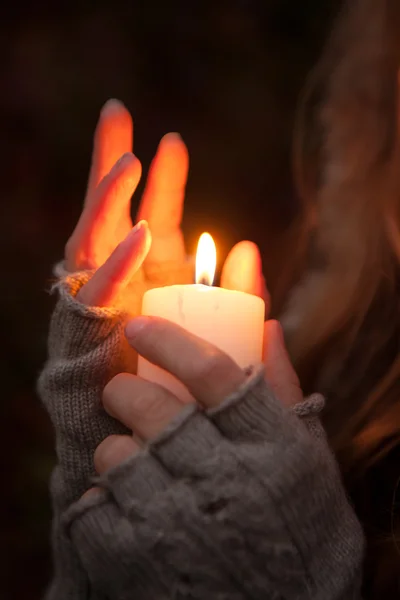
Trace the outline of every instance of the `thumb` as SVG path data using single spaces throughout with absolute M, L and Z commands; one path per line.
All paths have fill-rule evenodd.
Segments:
M 303 396 L 299 379 L 292 365 L 287 351 L 285 346 L 282 328 L 279 322 L 275 320 L 270 320 L 265 322 L 264 337 L 264 362 L 266 375 L 266 379 L 279 400 L 286 406 L 291 406 L 303 401 Z
M 80 290 L 76 298 L 84 304 L 91 306 L 104 307 L 110 307 L 116 304 L 117 300 L 120 295 L 128 285 L 141 266 L 149 250 L 151 243 L 151 235 L 146 221 L 140 221 L 129 233 L 124 240 L 120 243 L 102 266 L 97 269 L 91 278 Z

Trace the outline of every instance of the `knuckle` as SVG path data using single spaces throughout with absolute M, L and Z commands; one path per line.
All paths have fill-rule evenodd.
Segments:
M 132 399 L 132 410 L 134 414 L 141 417 L 141 419 L 148 420 L 160 420 L 165 409 L 165 405 L 162 390 L 157 386 L 152 384 L 148 384 L 138 391 Z
M 146 327 L 138 332 L 136 338 L 136 344 L 139 344 L 141 348 L 145 350 L 148 358 L 154 357 L 162 359 L 165 354 L 169 352 L 170 325 L 162 320 L 160 319 L 153 319 Z
M 96 268 L 98 264 L 93 247 L 92 240 L 90 239 L 84 240 L 76 238 L 75 234 L 73 234 L 66 244 L 64 252 L 65 258 L 70 265 L 74 265 L 74 269 L 92 269 Z
M 217 380 L 223 378 L 231 372 L 234 365 L 233 360 L 226 354 L 216 348 L 212 348 L 207 353 L 203 361 L 199 365 L 196 375 L 196 378 L 200 379 Z
M 145 335 L 151 344 L 155 345 L 161 341 L 168 338 L 170 334 L 171 327 L 171 323 L 161 318 L 156 317 L 151 320 L 148 324 L 145 331 L 143 330 L 140 332 Z

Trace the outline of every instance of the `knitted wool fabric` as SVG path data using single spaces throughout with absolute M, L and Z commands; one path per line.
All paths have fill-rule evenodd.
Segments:
M 52 478 L 54 578 L 47 593 L 47 600 L 82 600 L 232 599 L 343 600 L 359 598 L 364 541 L 362 531 L 343 490 L 338 469 L 315 413 L 321 409 L 321 399 L 317 394 L 289 411 L 275 397 L 258 368 L 241 389 L 208 414 L 193 406 L 187 407 L 159 438 L 144 448 L 142 452 L 95 480 L 101 490 L 98 494 L 80 499 L 94 479 L 93 454 L 98 444 L 109 435 L 128 431 L 104 412 L 100 395 L 108 381 L 119 372 L 130 372 L 133 354 L 123 335 L 124 316 L 113 309 L 87 308 L 73 298 L 90 275 L 82 273 L 64 278 L 58 286 L 60 297 L 51 322 L 48 361 L 39 380 L 39 391 L 55 427 L 58 463 Z

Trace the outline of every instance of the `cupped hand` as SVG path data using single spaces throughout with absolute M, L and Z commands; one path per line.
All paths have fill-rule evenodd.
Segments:
M 217 408 L 225 398 L 239 389 L 246 382 L 246 374 L 230 357 L 209 343 L 186 331 L 177 325 L 163 319 L 150 317 L 139 317 L 128 324 L 126 330 L 128 341 L 137 352 L 155 364 L 168 371 L 184 383 L 198 403 L 205 409 Z M 184 409 L 184 405 L 169 391 L 158 385 L 130 374 L 119 374 L 106 386 L 103 396 L 103 403 L 106 411 L 134 432 L 134 438 L 129 436 L 109 436 L 98 447 L 95 454 L 95 468 L 101 474 L 138 452 L 142 444 L 159 436 Z M 286 405 L 292 405 L 302 401 L 303 397 L 297 376 L 291 364 L 284 345 L 281 329 L 277 321 L 270 320 L 265 325 L 264 367 L 266 379 L 277 397 Z

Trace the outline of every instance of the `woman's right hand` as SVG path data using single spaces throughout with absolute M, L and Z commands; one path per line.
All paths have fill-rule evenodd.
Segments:
M 130 217 L 131 197 L 138 184 L 141 174 L 141 163 L 132 153 L 133 131 L 132 119 L 126 108 L 117 100 L 109 100 L 102 109 L 95 134 L 91 169 L 84 207 L 78 223 L 66 246 L 65 265 L 68 272 L 87 269 L 94 270 L 94 276 L 79 290 L 78 299 L 84 304 L 96 306 L 116 306 L 125 310 L 132 316 L 139 314 L 143 292 L 152 287 L 176 283 L 191 283 L 192 268 L 187 259 L 181 225 L 189 160 L 186 146 L 178 134 L 170 133 L 163 137 L 151 165 L 145 189 L 138 212 L 138 225 L 134 228 Z M 264 289 L 259 252 L 256 246 L 249 242 L 242 242 L 234 247 L 224 266 L 222 277 L 222 285 L 227 288 L 238 289 L 263 296 Z
M 131 198 L 141 178 L 141 163 L 132 153 L 133 133 L 132 119 L 126 108 L 117 100 L 109 100 L 102 109 L 95 134 L 91 168 L 86 196 L 82 213 L 75 229 L 66 246 L 65 259 L 65 269 L 70 272 L 89 269 L 96 271 L 89 283 L 82 288 L 79 294 L 79 300 L 86 304 L 98 306 L 117 306 L 137 315 L 142 293 L 151 285 L 141 264 L 146 256 L 148 266 L 162 272 L 162 264 L 173 264 L 177 270 L 187 265 L 182 234 L 180 227 L 188 168 L 188 153 L 185 145 L 178 134 L 167 134 L 161 141 L 156 155 L 151 166 L 146 187 L 139 210 L 139 219 L 147 219 L 153 233 L 153 243 L 150 250 L 150 236 L 147 226 L 132 232 Z

